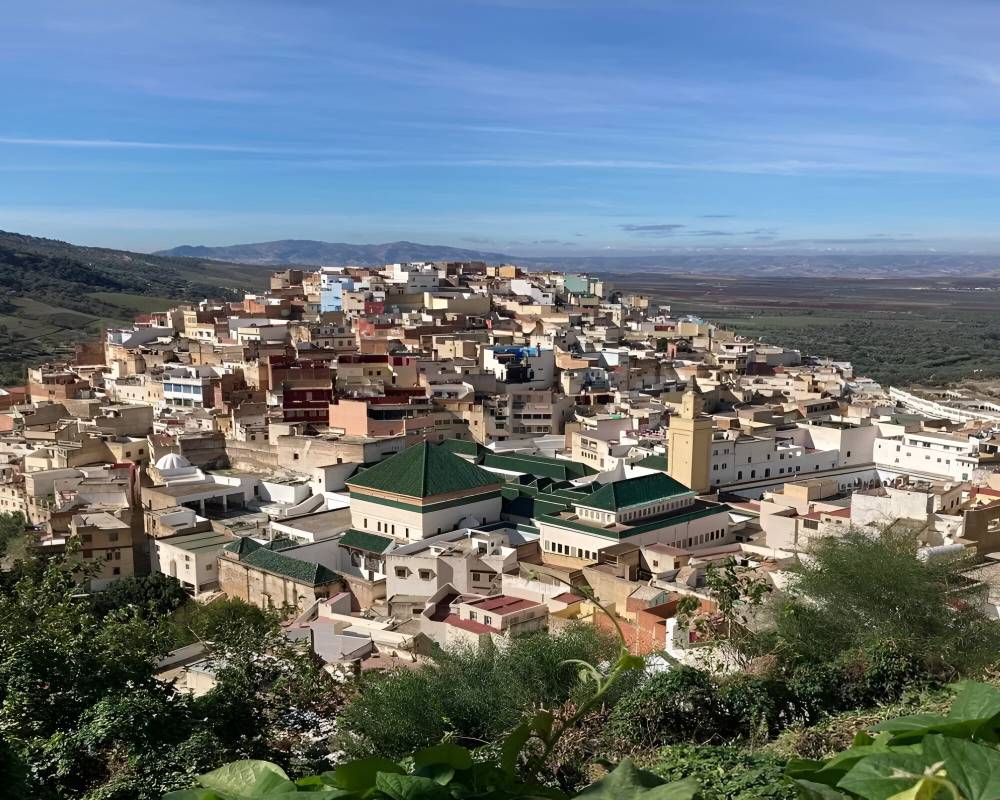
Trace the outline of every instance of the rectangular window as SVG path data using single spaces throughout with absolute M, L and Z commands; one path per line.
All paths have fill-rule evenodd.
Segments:
M 396 567 L 394 571 L 397 578 L 406 578 L 408 570 L 404 567 Z

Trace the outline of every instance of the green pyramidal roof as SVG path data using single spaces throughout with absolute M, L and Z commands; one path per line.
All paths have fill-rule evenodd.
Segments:
M 683 495 L 692 494 L 690 489 L 664 473 L 656 473 L 648 475 L 617 481 L 607 484 L 582 501 L 578 501 L 577 505 L 609 511 L 614 511 Z
M 248 536 L 238 538 L 224 547 L 226 551 L 237 554 L 241 556 L 247 555 L 263 546 Z
M 346 482 L 351 489 L 371 489 L 413 497 L 422 498 L 498 485 L 502 483 L 501 478 L 438 446 L 423 442 L 407 448 L 378 464 L 356 475 Z

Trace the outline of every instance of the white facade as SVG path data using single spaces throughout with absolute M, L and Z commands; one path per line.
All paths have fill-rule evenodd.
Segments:
M 597 526 L 592 533 L 576 526 L 562 525 L 552 518 L 536 519 L 540 534 L 540 544 L 544 552 L 560 556 L 579 559 L 584 562 L 595 562 L 599 552 L 622 541 L 637 545 L 644 545 L 657 543 L 688 549 L 723 543 L 728 540 L 731 529 L 731 521 L 727 512 L 721 511 L 715 514 L 688 519 L 682 518 L 672 525 L 667 519 L 661 527 L 619 538 L 602 534 Z
M 385 536 L 412 541 L 417 541 L 442 533 L 465 527 L 474 527 L 487 523 L 499 521 L 502 503 L 498 492 L 495 496 L 478 499 L 475 495 L 466 502 L 455 505 L 442 503 L 402 508 L 367 499 L 365 495 L 356 492 L 351 495 L 352 526 L 356 529 Z
M 936 480 L 966 481 L 971 479 L 974 471 L 978 466 L 978 440 L 971 437 L 961 437 L 925 431 L 925 432 L 906 433 L 899 437 L 875 439 L 874 458 L 878 471 L 888 477 L 906 474 Z

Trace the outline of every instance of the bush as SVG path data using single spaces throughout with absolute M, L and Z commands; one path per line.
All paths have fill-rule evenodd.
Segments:
M 171 617 L 171 627 L 173 631 L 175 647 L 200 641 L 217 643 L 223 646 L 241 644 L 262 644 L 278 624 L 278 615 L 261 609 L 236 598 L 227 598 L 204 604 L 192 601 L 177 609 Z
M 885 669 L 882 678 L 872 673 L 872 681 L 884 680 L 891 689 L 899 686 L 889 673 L 903 678 L 906 673 L 948 680 L 962 674 L 969 674 L 994 661 L 1000 649 L 1000 627 L 978 611 L 974 587 L 962 573 L 969 563 L 961 558 L 923 561 L 917 557 L 918 542 L 911 534 L 884 531 L 877 537 L 863 531 L 850 530 L 841 535 L 819 538 L 812 546 L 809 560 L 799 565 L 795 579 L 775 614 L 778 646 L 788 663 L 829 663 L 846 654 L 867 653 L 872 668 Z M 898 654 L 904 653 L 913 663 L 904 665 Z
M 564 662 L 577 659 L 594 663 L 612 660 L 618 645 L 593 626 L 572 626 L 555 636 L 541 633 L 515 638 L 502 646 L 464 648 L 439 654 L 436 661 L 411 670 L 400 669 L 390 673 L 364 676 L 357 695 L 342 712 L 339 726 L 344 732 L 337 744 L 351 755 L 363 756 L 375 754 L 397 759 L 409 752 L 441 741 L 447 734 L 474 745 L 497 740 L 518 723 L 526 711 L 539 706 L 558 707 L 570 698 L 575 687 L 574 669 Z
M 95 615 L 99 618 L 103 618 L 113 611 L 121 609 L 134 609 L 140 613 L 149 615 L 154 618 L 167 615 L 189 602 L 190 598 L 177 579 L 158 573 L 140 577 L 130 577 L 115 581 L 104 590 L 91 595 Z
M 864 707 L 895 701 L 909 688 L 934 683 L 935 676 L 927 672 L 926 665 L 917 655 L 903 651 L 897 643 L 889 641 L 867 645 L 863 648 L 841 654 L 833 666 L 839 677 L 836 710 Z
M 797 698 L 787 682 L 779 678 L 761 678 L 749 676 L 736 676 L 722 684 L 719 694 L 720 703 L 727 721 L 725 732 L 727 739 L 740 738 L 755 740 L 766 740 L 802 716 Z
M 725 715 L 716 686 L 706 672 L 681 665 L 666 672 L 659 672 L 622 696 L 611 712 L 607 731 L 622 747 L 647 748 L 679 742 L 695 742 L 702 743 L 725 738 Z

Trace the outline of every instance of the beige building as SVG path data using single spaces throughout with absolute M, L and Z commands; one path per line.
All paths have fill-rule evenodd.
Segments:
M 231 597 L 236 597 L 262 608 L 284 608 L 304 610 L 318 600 L 328 599 L 344 590 L 344 584 L 340 576 L 323 565 L 291 557 L 247 537 L 243 537 L 225 546 L 217 561 L 219 589 Z
M 710 487 L 710 471 L 713 424 L 712 418 L 701 413 L 702 409 L 701 400 L 693 390 L 689 390 L 683 397 L 680 414 L 671 417 L 668 432 L 668 473 L 673 479 L 699 493 L 707 492 Z

